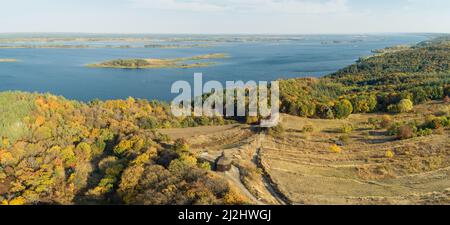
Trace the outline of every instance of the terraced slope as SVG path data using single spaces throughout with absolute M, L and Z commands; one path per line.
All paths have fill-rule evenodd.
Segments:
M 405 140 L 396 140 L 392 137 L 386 136 L 384 130 L 370 128 L 366 122 L 369 117 L 381 117 L 381 115 L 359 115 L 352 115 L 349 119 L 340 121 L 307 119 L 289 116 L 284 116 L 284 121 L 287 131 L 283 138 L 267 136 L 262 144 L 261 157 L 262 164 L 280 190 L 295 204 L 450 204 L 450 130 L 445 130 L 439 134 Z M 348 144 L 340 147 L 342 151 L 338 154 L 330 149 L 341 136 L 349 136 Z M 424 114 L 411 113 L 400 116 L 396 116 L 393 120 L 422 120 Z M 345 135 L 338 133 L 337 129 L 344 123 L 352 124 L 356 129 L 350 133 Z M 310 125 L 316 129 L 313 133 L 304 133 L 299 132 L 305 125 Z M 422 111 L 433 108 L 433 103 L 415 108 Z

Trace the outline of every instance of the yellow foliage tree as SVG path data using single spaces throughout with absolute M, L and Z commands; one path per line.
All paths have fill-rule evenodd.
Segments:
M 16 160 L 10 152 L 6 150 L 0 150 L 0 163 L 5 166 L 15 164 L 16 162 Z
M 225 205 L 242 205 L 248 203 L 249 201 L 243 196 L 236 191 L 235 192 L 234 188 L 230 188 L 230 191 L 224 196 L 223 200 Z
M 38 117 L 37 115 L 35 122 L 35 126 L 38 126 L 36 127 L 42 126 L 45 122 L 45 117 L 39 115 Z
M 2 139 L 1 146 L 4 147 L 9 147 L 10 143 L 9 139 L 7 137 L 3 137 Z
M 26 199 L 20 196 L 16 198 L 15 198 L 9 202 L 9 205 L 25 205 L 26 203 Z
M 114 151 L 115 153 L 120 155 L 121 154 L 122 154 L 133 147 L 133 142 L 129 140 L 122 140 L 118 145 L 114 147 Z

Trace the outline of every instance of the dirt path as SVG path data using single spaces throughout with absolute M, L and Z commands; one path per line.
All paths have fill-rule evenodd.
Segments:
M 236 187 L 240 189 L 241 193 L 243 194 L 251 200 L 252 200 L 253 203 L 260 205 L 265 205 L 265 203 L 264 203 L 258 199 L 252 194 L 250 192 L 243 184 L 240 179 L 240 172 L 238 168 L 234 166 L 233 165 L 231 170 L 224 173 L 225 178 L 226 178 L 234 183 Z
M 263 140 L 265 140 L 265 134 L 261 133 L 260 133 L 258 139 L 259 137 L 258 143 L 259 147 L 257 150 L 254 163 L 258 166 L 258 168 L 262 169 L 263 173 L 263 182 L 266 188 L 271 195 L 277 200 L 279 204 L 284 205 L 288 205 L 290 201 L 289 200 L 276 186 L 274 182 L 269 175 L 262 164 L 261 159 L 261 149 L 263 149 Z
M 264 171 L 263 181 L 265 185 L 266 188 L 273 197 L 277 200 L 280 205 L 288 205 L 291 203 L 287 203 L 287 197 L 286 197 L 280 193 L 280 192 L 273 184 L 273 182 L 268 175 Z

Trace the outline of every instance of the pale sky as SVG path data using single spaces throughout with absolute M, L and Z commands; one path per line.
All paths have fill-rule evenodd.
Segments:
M 450 0 L 444 0 L 265 0 L 0 0 L 0 33 L 11 32 L 77 32 L 100 33 L 187 33 L 210 34 L 245 33 L 272 34 L 363 33 L 429 32 L 450 33 Z

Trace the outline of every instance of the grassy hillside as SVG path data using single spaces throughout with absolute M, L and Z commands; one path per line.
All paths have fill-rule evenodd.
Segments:
M 287 199 L 294 204 L 351 204 L 360 205 L 385 204 L 389 205 L 396 204 L 450 204 L 450 159 L 449 155 L 450 145 L 450 127 L 430 130 L 414 134 L 413 129 L 415 123 L 426 123 L 431 118 L 445 114 L 450 117 L 450 104 L 439 101 L 435 101 L 415 106 L 412 112 L 393 115 L 380 113 L 372 114 L 352 114 L 348 119 L 336 120 L 313 119 L 284 115 L 282 123 L 285 129 L 283 133 L 272 137 L 267 135 L 262 141 L 259 157 L 261 162 L 261 166 L 270 176 L 281 192 L 286 195 Z M 405 125 L 401 132 L 393 136 L 387 131 L 392 123 L 400 123 Z

